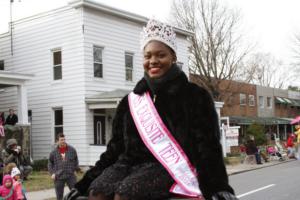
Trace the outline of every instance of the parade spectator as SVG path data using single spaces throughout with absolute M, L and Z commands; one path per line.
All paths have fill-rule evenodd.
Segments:
M 2 112 L 0 112 L 0 136 L 3 137 L 5 136 L 4 127 L 5 122 L 4 113 Z
M 3 182 L 1 187 L 0 185 L 0 200 L 1 198 L 1 197 L 6 200 L 18 200 L 17 198 L 17 194 L 13 187 L 13 181 L 11 176 L 9 175 L 5 175 L 3 178 Z
M 16 167 L 14 167 L 11 172 L 11 176 L 13 180 L 13 185 L 14 189 L 17 194 L 17 199 L 20 200 L 25 200 L 26 198 L 25 194 L 25 190 L 22 184 L 21 175 L 21 174 L 20 170 Z
M 300 141 L 300 125 L 296 125 L 295 128 L 295 133 L 294 131 L 295 135 L 297 135 L 297 142 L 299 145 Z
M 15 125 L 18 121 L 18 116 L 15 114 L 13 109 L 9 109 L 9 114 L 6 119 L 5 124 L 10 125 Z
M 288 158 L 295 158 L 295 151 L 294 146 L 295 134 L 291 133 L 290 135 L 289 133 L 289 136 L 287 140 L 286 146 L 288 150 L 287 152 L 288 154 Z
M 48 163 L 48 170 L 54 183 L 57 200 L 62 200 L 63 198 L 64 188 L 65 184 L 67 184 L 70 190 L 75 187 L 74 186 L 76 182 L 75 170 L 76 171 L 80 170 L 79 169 L 77 153 L 75 149 L 75 148 L 68 144 L 66 142 L 64 134 L 60 133 L 58 136 L 57 141 L 58 139 L 57 145 L 54 150 L 50 153 Z
M 2 122 L 2 124 L 5 124 L 5 121 L 4 112 L 0 112 L 0 122 Z
M 297 159 L 300 160 L 300 125 L 296 125 L 295 128 L 295 132 L 294 132 L 297 136 L 297 150 L 298 148 L 297 153 Z
M 279 151 L 276 145 L 274 146 L 269 146 L 267 147 L 267 151 L 270 156 L 275 156 L 281 161 L 283 161 L 283 159 L 282 155 Z
M 32 172 L 32 168 L 29 163 L 27 158 L 23 155 L 23 152 L 20 146 L 18 146 L 17 141 L 16 139 L 12 138 L 13 139 L 8 139 L 6 143 L 6 148 L 2 150 L 2 157 L 4 164 L 4 165 L 8 165 L 10 163 L 15 163 L 18 168 L 20 169 L 22 176 L 23 179 L 26 180 L 31 172 Z
M 236 200 L 233 189 L 229 185 L 223 158 L 217 113 L 211 95 L 203 88 L 189 82 L 185 74 L 176 64 L 176 37 L 172 27 L 155 20 L 150 20 L 142 31 L 141 47 L 143 54 L 144 76 L 137 84 L 132 92 L 120 101 L 113 121 L 112 138 L 108 144 L 107 149 L 93 167 L 87 171 L 82 179 L 76 184 L 74 189 L 64 198 L 68 200 L 73 200 L 82 195 L 88 195 L 90 200 L 160 200 L 175 196 L 185 180 L 191 187 L 181 192 L 187 195 L 200 196 L 200 189 L 205 199 L 224 200 Z M 178 158 L 182 161 L 181 171 L 174 172 L 172 166 L 178 169 Z M 157 144 L 164 149 L 157 150 Z M 177 177 L 185 176 L 184 180 Z M 162 144 L 162 137 L 166 142 Z
M 256 145 L 254 141 L 254 139 L 249 139 L 246 144 L 245 147 L 246 145 L 246 154 L 249 155 L 255 155 L 256 163 L 258 164 L 262 164 L 261 160 L 261 156 L 260 155 L 259 150 Z

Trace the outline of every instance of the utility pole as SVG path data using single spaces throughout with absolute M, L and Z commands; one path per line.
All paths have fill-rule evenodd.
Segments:
M 10 0 L 10 34 L 11 38 L 10 36 L 11 42 L 11 54 L 13 57 L 13 28 L 12 25 L 13 27 L 12 18 L 12 5 L 14 1 L 15 0 Z

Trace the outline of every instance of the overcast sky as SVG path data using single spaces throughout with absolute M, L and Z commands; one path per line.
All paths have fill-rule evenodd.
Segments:
M 300 0 L 222 0 L 220 1 L 229 3 L 231 7 L 235 7 L 240 10 L 243 18 L 243 27 L 244 29 L 250 37 L 250 41 L 257 44 L 257 49 L 266 52 L 270 52 L 277 58 L 287 62 L 291 60 L 291 49 L 293 45 L 292 40 L 293 36 L 296 32 L 300 32 Z M 148 17 L 155 17 L 163 21 L 167 20 L 170 9 L 171 0 L 93 0 L 95 1 L 104 3 L 111 6 L 119 8 Z M 14 0 L 13 7 L 13 20 L 18 19 L 66 5 L 67 5 L 68 0 Z M 10 0 L 0 0 L 0 33 L 8 31 Z

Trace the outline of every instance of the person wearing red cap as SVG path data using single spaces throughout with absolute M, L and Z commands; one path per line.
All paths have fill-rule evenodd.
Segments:
M 288 157 L 291 158 L 295 158 L 295 151 L 294 146 L 295 134 L 292 133 L 290 134 L 289 135 L 286 146 L 287 146 L 288 152 Z

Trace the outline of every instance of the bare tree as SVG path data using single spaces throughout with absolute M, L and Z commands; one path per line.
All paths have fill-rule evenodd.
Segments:
M 300 64 L 300 33 L 299 33 L 295 34 L 295 35 L 292 42 L 293 42 L 292 50 L 294 54 L 295 62 L 294 61 L 293 65 L 299 68 Z
M 175 25 L 191 31 L 195 34 L 190 39 L 191 45 L 190 50 L 191 54 L 189 66 L 191 74 L 198 74 L 200 78 L 197 82 L 200 84 L 211 92 L 216 100 L 224 100 L 224 96 L 220 92 L 220 87 L 223 80 L 233 80 L 238 77 L 242 77 L 239 71 L 242 61 L 249 51 L 249 47 L 244 48 L 241 44 L 241 35 L 237 34 L 240 17 L 239 13 L 220 4 L 219 0 L 173 0 L 171 16 Z
M 281 61 L 275 58 L 272 54 L 268 53 L 256 53 L 251 56 L 250 56 L 248 61 L 247 62 L 248 68 L 253 69 L 253 76 L 251 82 L 258 85 L 269 87 L 282 88 L 286 88 L 291 81 L 295 78 L 293 73 L 291 73 L 291 70 L 289 65 L 283 65 L 285 64 Z

